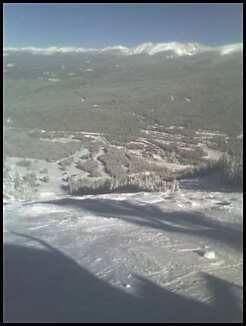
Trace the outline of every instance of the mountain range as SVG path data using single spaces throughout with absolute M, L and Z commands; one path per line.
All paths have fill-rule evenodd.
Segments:
M 15 52 L 26 52 L 34 54 L 52 55 L 58 53 L 89 53 L 87 52 L 96 53 L 107 53 L 121 55 L 140 55 L 138 54 L 154 55 L 158 53 L 168 54 L 169 58 L 175 57 L 186 56 L 190 56 L 206 52 L 215 52 L 221 55 L 226 55 L 237 52 L 242 52 L 243 48 L 243 44 L 241 43 L 229 44 L 221 46 L 209 46 L 197 43 L 182 43 L 178 42 L 158 43 L 147 42 L 138 45 L 134 47 L 129 47 L 118 45 L 107 47 L 100 49 L 94 48 L 72 47 L 61 47 L 53 46 L 45 48 L 33 47 L 8 47 L 4 48 L 4 55 L 8 55 L 8 53 Z

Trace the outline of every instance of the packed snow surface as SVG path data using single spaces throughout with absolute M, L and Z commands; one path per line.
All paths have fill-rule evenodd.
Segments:
M 5 321 L 68 321 L 72 322 L 91 321 L 135 321 L 139 322 L 150 321 L 168 322 L 187 321 L 242 321 L 242 194 L 202 187 L 199 179 L 181 181 L 181 190 L 173 193 L 135 193 L 91 195 L 81 197 L 63 196 L 43 199 L 40 197 L 38 201 L 4 203 L 4 252 L 5 266 L 4 293 Z

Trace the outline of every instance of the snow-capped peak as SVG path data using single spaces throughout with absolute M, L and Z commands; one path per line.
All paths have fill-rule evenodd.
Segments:
M 113 51 L 114 52 L 118 52 L 124 54 L 129 54 L 129 48 L 121 45 L 115 45 L 117 46 L 106 47 L 98 51 L 103 52 L 109 52 Z
M 173 42 L 170 42 L 166 43 L 155 43 L 157 44 L 149 43 L 145 43 L 138 46 L 132 49 L 132 54 L 135 54 L 146 53 L 150 55 L 153 55 L 157 53 L 170 51 L 175 53 L 178 57 L 179 56 L 193 55 L 206 50 L 209 50 L 210 48 L 203 45 L 201 45 L 197 43 L 185 43 Z
M 197 43 L 184 43 L 176 42 L 158 43 L 146 42 L 130 48 L 122 45 L 111 46 L 100 49 L 93 48 L 71 47 L 58 47 L 54 46 L 45 48 L 31 47 L 27 47 L 19 48 L 13 47 L 5 48 L 4 50 L 5 56 L 9 52 L 25 52 L 29 53 L 36 54 L 50 55 L 60 53 L 81 53 L 92 52 L 100 54 L 101 53 L 109 53 L 129 55 L 137 55 L 141 54 L 154 55 L 158 53 L 167 52 L 171 52 L 173 53 L 172 57 L 177 56 L 191 56 L 200 53 L 204 52 L 213 51 L 221 55 L 225 55 L 230 54 L 236 52 L 241 52 L 243 48 L 242 43 L 231 44 L 222 46 L 208 46 Z
M 241 43 L 235 43 L 237 44 L 232 44 L 226 45 L 219 47 L 219 50 L 221 55 L 225 55 L 230 54 L 235 52 L 239 52 L 243 51 L 243 44 Z
M 33 54 L 50 55 L 60 53 L 77 53 L 90 52 L 97 51 L 97 49 L 89 48 L 69 47 L 60 47 L 53 46 L 45 48 L 31 47 L 9 47 L 4 49 L 4 51 L 11 52 L 25 52 Z
M 146 53 L 150 54 L 148 53 L 153 49 L 154 45 L 153 43 L 149 42 L 147 43 L 143 43 L 135 47 L 130 50 L 131 54 L 137 54 Z

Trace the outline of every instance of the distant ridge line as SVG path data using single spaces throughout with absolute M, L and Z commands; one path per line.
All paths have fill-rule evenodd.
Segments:
M 96 54 L 105 53 L 111 53 L 121 55 L 136 55 L 141 54 L 154 55 L 158 53 L 170 52 L 177 56 L 190 56 L 205 52 L 211 52 L 211 51 L 219 53 L 221 55 L 225 55 L 237 52 L 242 52 L 243 48 L 243 43 L 239 43 L 229 44 L 221 46 L 209 46 L 197 43 L 182 43 L 178 42 L 158 43 L 147 42 L 138 45 L 134 47 L 127 47 L 122 45 L 118 45 L 107 47 L 100 49 L 95 48 L 75 47 L 61 47 L 53 46 L 42 48 L 32 46 L 28 47 L 8 47 L 4 48 L 4 53 L 13 52 L 25 52 L 33 54 L 50 55 L 60 53 L 98 53 Z

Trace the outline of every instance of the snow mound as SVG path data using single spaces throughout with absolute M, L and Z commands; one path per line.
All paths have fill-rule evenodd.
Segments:
M 48 81 L 53 82 L 59 82 L 60 80 L 61 79 L 53 78 L 49 78 Z
M 215 253 L 214 251 L 207 251 L 204 253 L 204 257 L 211 260 L 216 258 Z
M 14 63 L 9 63 L 5 66 L 8 68 L 16 67 L 14 66 L 17 64 Z

